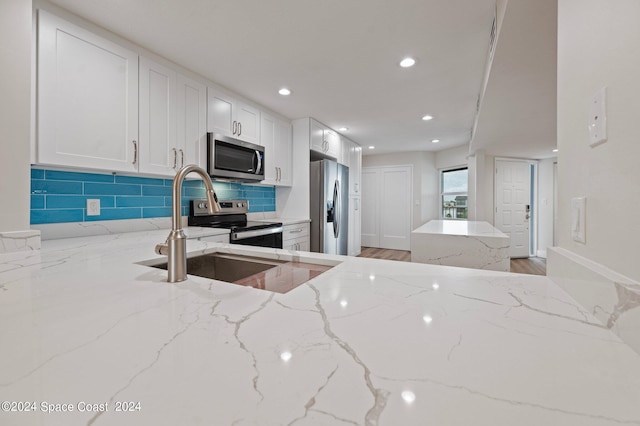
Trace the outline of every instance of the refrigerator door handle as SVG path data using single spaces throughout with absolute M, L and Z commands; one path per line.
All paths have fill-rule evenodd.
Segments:
M 339 226 L 339 222 L 341 218 L 340 192 L 339 184 L 339 180 L 336 180 L 334 186 L 333 202 L 334 204 L 334 220 L 333 224 L 334 230 L 334 237 L 338 239 L 340 230 Z

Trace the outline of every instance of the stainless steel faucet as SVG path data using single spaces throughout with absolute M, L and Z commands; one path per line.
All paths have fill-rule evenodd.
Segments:
M 155 253 L 168 256 L 168 282 L 178 282 L 186 280 L 187 271 L 186 260 L 186 237 L 182 229 L 181 210 L 181 189 L 184 178 L 191 172 L 195 172 L 201 176 L 204 181 L 206 188 L 207 204 L 208 214 L 218 213 L 220 209 L 210 178 L 203 169 L 195 165 L 188 165 L 181 168 L 174 177 L 172 189 L 172 229 L 164 244 L 156 244 Z

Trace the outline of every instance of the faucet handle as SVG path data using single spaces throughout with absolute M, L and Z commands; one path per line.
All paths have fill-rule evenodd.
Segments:
M 160 243 L 162 244 L 157 244 L 155 247 L 155 253 L 159 255 L 169 256 L 168 255 L 168 244 L 164 243 Z

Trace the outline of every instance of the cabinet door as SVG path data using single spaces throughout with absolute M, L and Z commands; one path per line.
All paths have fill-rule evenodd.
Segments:
M 172 176 L 179 167 L 178 151 L 176 145 L 176 72 L 141 56 L 140 61 L 139 89 L 140 127 L 139 132 L 140 144 L 139 149 L 140 161 L 139 172 L 167 175 Z
M 292 148 L 292 127 L 290 123 L 280 120 L 276 120 L 275 125 L 275 132 L 274 151 L 276 155 L 276 163 L 278 175 L 277 185 L 282 186 L 292 186 Z
M 324 129 L 325 149 L 325 153 L 330 156 L 337 159 L 340 155 L 340 139 L 337 133 L 329 129 Z
M 276 185 L 279 176 L 277 164 L 277 155 L 275 147 L 275 134 L 276 122 L 275 118 L 263 113 L 261 116 L 261 122 L 260 127 L 261 137 L 260 135 L 261 144 L 265 149 L 264 163 L 265 177 L 262 183 L 270 185 Z
M 235 117 L 238 124 L 236 135 L 237 138 L 251 143 L 258 144 L 260 143 L 260 111 L 252 107 L 239 102 L 237 102 L 234 106 L 236 112 Z
M 351 157 L 350 154 L 351 148 L 353 144 L 349 139 L 339 136 L 340 154 L 338 158 L 338 162 L 350 168 L 350 161 Z
M 206 168 L 206 86 L 194 80 L 180 74 L 178 74 L 177 119 L 177 132 L 178 166 L 181 167 L 188 164 L 195 164 Z
M 362 148 L 354 143 L 351 143 L 350 150 L 349 182 L 350 189 L 349 190 L 350 194 L 361 196 L 361 190 L 360 186 L 361 184 L 362 162 Z
M 321 153 L 325 153 L 324 130 L 326 128 L 319 123 L 311 119 L 310 128 L 310 149 Z
M 235 137 L 237 126 L 233 113 L 233 102 L 229 97 L 222 93 L 216 91 L 216 90 L 208 86 L 207 93 L 207 101 L 208 105 L 207 128 L 209 132 L 221 133 L 223 135 Z
M 38 115 L 37 163 L 118 171 L 138 171 L 138 58 L 137 54 L 44 11 L 39 10 L 38 33 L 38 78 L 37 83 Z
M 349 228 L 348 251 L 349 256 L 356 256 L 360 254 L 361 250 L 361 222 L 360 197 L 350 197 L 349 210 Z

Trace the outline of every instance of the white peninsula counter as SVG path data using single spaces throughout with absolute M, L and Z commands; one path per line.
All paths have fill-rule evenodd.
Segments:
M 432 220 L 413 231 L 411 235 L 411 261 L 413 262 L 501 271 L 510 271 L 509 237 L 495 228 L 490 223 L 479 221 L 447 220 Z
M 287 293 L 282 294 L 191 275 L 183 283 L 167 284 L 167 272 L 140 263 L 162 257 L 153 253 L 155 244 L 167 237 L 167 229 L 149 231 L 43 241 L 42 249 L 0 255 L 0 401 L 6 401 L 0 411 L 0 425 L 22 426 L 87 425 L 95 426 L 254 425 L 356 425 L 401 426 L 524 425 L 600 426 L 640 425 L 640 356 L 547 277 L 233 245 L 187 240 L 189 256 L 212 252 L 337 265 Z M 628 307 L 631 299 L 620 298 L 620 305 Z

